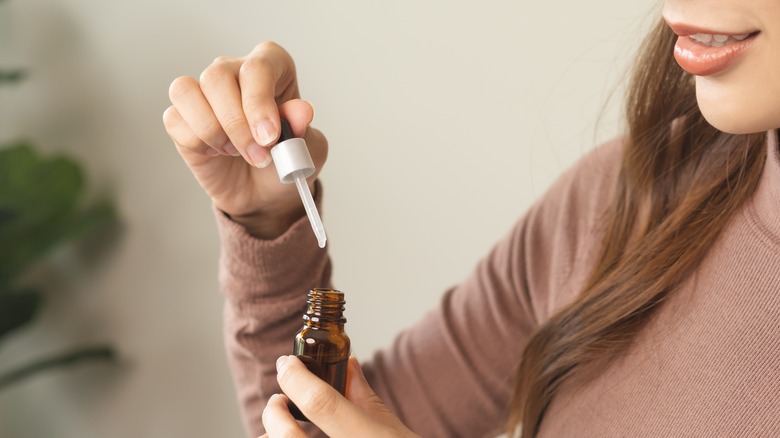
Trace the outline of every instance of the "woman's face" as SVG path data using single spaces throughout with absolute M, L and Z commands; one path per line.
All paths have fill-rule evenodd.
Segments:
M 780 127 L 780 0 L 665 0 L 663 16 L 679 37 L 675 50 L 675 57 L 683 69 L 695 75 L 697 100 L 703 115 L 715 127 L 728 133 L 753 133 Z

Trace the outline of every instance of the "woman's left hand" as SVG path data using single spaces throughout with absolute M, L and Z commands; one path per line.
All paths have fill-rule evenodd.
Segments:
M 277 362 L 277 379 L 282 390 L 286 395 L 276 394 L 271 397 L 262 415 L 262 420 L 267 433 L 260 438 L 289 437 L 306 437 L 304 431 L 290 413 L 288 407 L 288 400 L 292 400 L 306 417 L 330 437 L 339 438 L 360 436 L 403 437 L 419 437 L 408 429 L 385 405 L 368 385 L 358 361 L 353 357 L 349 358 L 347 377 L 346 398 L 310 372 L 296 356 L 281 356 Z

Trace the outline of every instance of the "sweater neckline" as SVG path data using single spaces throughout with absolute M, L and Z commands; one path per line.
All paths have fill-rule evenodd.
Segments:
M 780 246 L 780 151 L 778 141 L 778 132 L 770 129 L 767 133 L 767 153 L 762 175 L 749 209 L 752 217 L 763 233 L 775 245 Z

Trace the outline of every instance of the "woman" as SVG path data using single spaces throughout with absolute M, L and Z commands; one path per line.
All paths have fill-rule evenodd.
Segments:
M 267 149 L 278 137 L 280 115 L 289 120 L 296 135 L 305 136 L 318 169 L 328 155 L 324 135 L 309 126 L 314 110 L 299 97 L 293 61 L 282 48 L 266 42 L 242 58 L 217 58 L 197 80 L 184 77 L 174 80 L 164 122 L 181 155 L 216 206 L 222 249 L 220 280 L 226 298 L 226 341 L 248 431 L 273 436 L 308 436 L 287 410 L 288 397 L 328 436 L 492 436 L 507 430 L 529 437 L 696 436 L 780 436 L 780 178 L 780 160 L 776 131 L 780 122 L 780 5 L 776 0 L 666 0 L 661 20 L 643 45 L 628 94 L 626 136 L 594 150 L 557 181 L 480 264 L 470 279 L 448 292 L 439 308 L 362 367 L 351 358 L 347 398 L 341 397 L 286 353 L 301 314 L 300 289 L 330 284 L 328 255 L 317 248 L 294 189 L 279 185 Z M 320 198 L 322 191 L 312 176 L 311 186 Z

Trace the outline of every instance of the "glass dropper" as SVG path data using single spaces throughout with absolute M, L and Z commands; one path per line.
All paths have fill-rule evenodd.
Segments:
M 295 183 L 304 207 L 320 248 L 324 248 L 327 239 L 322 222 L 308 185 L 306 178 L 314 174 L 315 168 L 304 139 L 294 137 L 292 130 L 287 120 L 281 118 L 281 133 L 278 143 L 271 148 L 271 154 L 281 182 L 287 184 Z

